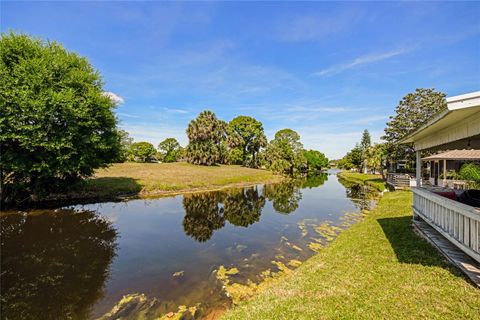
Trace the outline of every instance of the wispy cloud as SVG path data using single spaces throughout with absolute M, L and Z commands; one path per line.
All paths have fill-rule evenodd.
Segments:
M 188 114 L 189 112 L 188 110 L 177 108 L 169 108 L 165 107 L 164 110 L 164 111 L 169 113 L 184 114 Z
M 335 65 L 315 73 L 312 75 L 319 76 L 332 76 L 352 68 L 377 62 L 389 59 L 393 57 L 398 56 L 407 52 L 407 50 L 402 48 L 402 49 L 395 50 L 381 53 L 370 54 L 362 56 L 356 58 L 352 61 L 344 64 Z
M 117 115 L 121 117 L 132 118 L 140 118 L 140 116 L 132 114 L 121 112 L 117 112 Z

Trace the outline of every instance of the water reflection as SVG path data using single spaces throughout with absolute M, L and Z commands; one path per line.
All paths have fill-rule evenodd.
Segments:
M 351 199 L 353 203 L 359 210 L 370 209 L 376 198 L 378 198 L 378 193 L 370 187 L 366 185 L 356 183 L 340 178 L 338 180 L 345 188 L 345 192 L 347 197 Z
M 268 200 L 272 202 L 272 205 L 276 212 L 284 214 L 289 214 L 293 212 L 298 208 L 300 200 L 302 199 L 302 194 L 299 188 L 303 185 L 303 180 L 292 180 L 282 183 L 269 185 L 265 186 L 265 196 Z
M 240 189 L 227 194 L 224 203 L 224 210 L 225 218 L 232 224 L 236 226 L 247 227 L 252 224 L 259 221 L 263 207 L 265 206 L 265 197 L 259 193 L 258 188 L 252 188 L 248 189 Z
M 225 220 L 223 213 L 225 209 L 220 205 L 221 199 L 221 194 L 218 192 L 213 192 L 209 193 L 205 193 L 185 195 L 183 201 L 183 206 L 185 210 L 185 216 L 183 220 L 183 226 L 185 233 L 200 242 L 204 242 L 210 239 L 214 231 L 224 226 Z
M 215 230 L 224 227 L 226 221 L 236 226 L 247 227 L 260 220 L 261 213 L 267 199 L 272 202 L 272 206 L 276 212 L 284 214 L 289 214 L 293 212 L 297 209 L 302 198 L 301 188 L 313 188 L 321 186 L 328 178 L 328 174 L 319 174 L 317 175 L 311 175 L 303 179 L 290 180 L 280 183 L 267 185 L 263 187 L 263 192 L 257 187 L 228 190 L 229 191 L 200 193 L 185 195 L 183 199 L 183 205 L 185 212 L 185 216 L 182 223 L 185 233 L 200 242 L 208 241 L 212 236 Z
M 104 285 L 112 259 L 115 254 L 117 233 L 108 221 L 98 217 L 94 212 L 88 211 L 78 212 L 70 210 L 42 211 L 28 215 L 20 213 L 6 214 L 0 217 L 1 227 L 1 293 L 2 318 L 9 319 L 87 319 L 95 302 L 102 297 Z
M 315 173 L 313 174 L 308 174 L 306 178 L 303 180 L 302 187 L 305 188 L 314 188 L 322 186 L 328 179 L 328 174 L 324 173 Z

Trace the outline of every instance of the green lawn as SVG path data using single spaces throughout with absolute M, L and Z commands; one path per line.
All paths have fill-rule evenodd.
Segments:
M 388 188 L 386 182 L 382 179 L 380 175 L 369 174 L 365 174 L 356 172 L 351 172 L 346 171 L 339 173 L 339 176 L 347 180 L 348 180 L 356 182 L 360 182 L 370 186 L 380 191 L 383 191 Z
M 274 175 L 269 171 L 249 168 L 235 165 L 201 166 L 184 163 L 119 163 L 104 169 L 98 170 L 93 178 L 85 182 L 76 192 L 78 197 L 86 196 L 107 197 L 119 195 L 138 195 L 143 196 L 167 194 L 172 193 L 214 189 L 229 186 L 237 186 L 247 184 L 281 181 L 281 177 Z
M 369 213 L 364 220 L 340 234 L 338 238 L 291 273 L 282 277 L 257 295 L 235 307 L 224 315 L 223 319 L 479 319 L 480 311 L 480 290 L 467 282 L 459 272 L 446 262 L 436 250 L 413 232 L 411 225 L 411 193 L 407 191 L 387 192 L 373 211 Z

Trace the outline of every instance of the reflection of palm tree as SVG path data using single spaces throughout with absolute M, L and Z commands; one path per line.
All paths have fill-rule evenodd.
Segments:
M 0 218 L 2 239 L 1 244 L 1 294 L 2 316 L 6 319 L 82 319 L 89 318 L 93 304 L 103 295 L 103 286 L 108 274 L 109 267 L 115 254 L 117 233 L 110 223 L 90 211 L 61 210 L 56 212 L 51 211 L 36 213 L 30 215 L 16 214 L 5 215 Z
M 260 196 L 257 188 L 250 188 L 248 189 L 240 189 L 231 192 L 225 197 L 224 204 L 224 211 L 225 217 L 232 225 L 246 227 L 260 220 L 261 212 L 265 204 L 265 197 Z
M 185 195 L 183 199 L 183 205 L 186 212 L 183 222 L 183 226 L 185 233 L 200 242 L 204 242 L 210 239 L 213 234 L 213 231 L 223 227 L 225 222 L 223 215 L 223 208 L 219 204 L 221 197 L 221 193 L 217 192 L 211 192 L 209 193 Z
M 302 194 L 300 188 L 302 181 L 300 180 L 289 180 L 289 181 L 276 184 L 265 185 L 264 194 L 267 199 L 271 201 L 274 209 L 279 213 L 288 214 L 294 211 L 298 208 L 299 202 L 302 198 Z

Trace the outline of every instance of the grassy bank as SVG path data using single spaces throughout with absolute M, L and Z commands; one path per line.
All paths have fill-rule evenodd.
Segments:
M 231 165 L 209 166 L 199 166 L 186 163 L 120 163 L 97 171 L 94 177 L 83 184 L 70 196 L 75 198 L 87 198 L 91 197 L 102 198 L 113 198 L 117 196 L 131 195 L 148 196 L 204 190 L 217 189 L 223 187 L 238 186 L 259 183 L 275 182 L 281 180 L 281 177 L 274 175 L 270 171 L 254 169 Z
M 385 194 L 376 207 L 364 220 L 345 231 L 330 245 L 308 260 L 292 273 L 277 281 L 252 299 L 242 303 L 225 314 L 224 319 L 475 319 L 480 313 L 480 291 L 464 279 L 459 272 L 446 262 L 434 248 L 414 233 L 411 227 L 411 193 L 406 191 L 398 191 Z
M 386 182 L 382 179 L 380 175 L 369 174 L 365 174 L 356 172 L 351 172 L 345 171 L 340 173 L 339 174 L 340 177 L 350 181 L 362 183 L 370 186 L 380 191 L 383 191 L 388 188 Z

